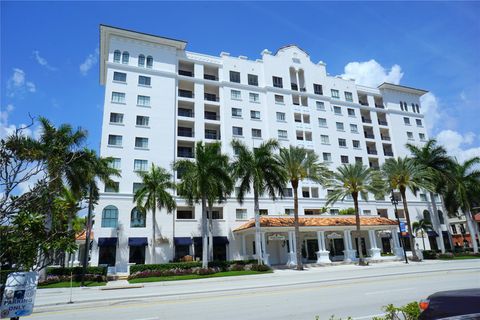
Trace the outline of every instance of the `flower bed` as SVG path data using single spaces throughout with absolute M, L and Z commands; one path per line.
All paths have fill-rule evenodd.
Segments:
M 64 268 L 49 267 L 46 271 L 46 279 L 40 282 L 38 286 L 47 285 L 63 282 L 71 282 L 69 281 L 78 282 L 82 280 L 83 267 Z M 107 267 L 87 267 L 85 276 L 84 280 L 90 282 L 105 282 L 107 275 Z

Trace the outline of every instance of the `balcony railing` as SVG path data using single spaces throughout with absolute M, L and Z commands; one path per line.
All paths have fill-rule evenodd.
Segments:
M 293 102 L 293 105 L 299 106 L 301 104 L 298 102 Z
M 385 109 L 385 106 L 383 104 L 379 104 L 375 103 L 375 106 L 376 108 Z
M 190 117 L 193 118 L 194 116 L 194 112 L 192 110 L 188 109 L 184 109 L 180 108 L 179 110 L 178 108 L 178 116 L 186 117 Z
M 359 103 L 364 106 L 368 106 L 369 105 L 367 101 L 365 101 L 359 100 Z
M 218 102 L 219 101 L 219 97 L 215 94 L 208 93 L 204 93 L 204 100 L 210 101 L 214 101 Z
M 364 133 L 365 138 L 373 139 L 375 138 L 373 133 L 369 133 L 365 132 Z
M 306 88 L 304 87 L 302 88 L 300 88 L 300 92 L 306 92 Z
M 194 137 L 194 132 L 193 130 L 189 128 L 185 128 L 179 127 L 177 130 L 177 134 L 178 136 L 187 137 Z
M 217 113 L 205 111 L 204 114 L 204 118 L 208 120 L 220 120 L 220 116 Z
M 385 135 L 381 135 L 381 139 L 385 141 L 389 141 L 392 139 L 390 137 Z
M 388 124 L 389 123 L 385 120 L 380 120 L 379 118 L 378 123 L 380 125 L 382 125 L 387 126 Z
M 194 93 L 192 91 L 181 89 L 179 89 L 178 92 L 179 97 L 192 98 L 194 98 Z
M 378 150 L 372 149 L 367 148 L 367 153 L 369 154 L 376 155 L 378 154 L 377 151 Z
M 204 74 L 204 78 L 205 80 L 209 80 L 218 81 L 218 77 L 214 75 Z
M 291 83 L 291 90 L 298 91 L 298 85 L 294 83 Z
M 393 151 L 384 151 L 384 155 L 387 156 L 393 157 Z
M 182 150 L 178 150 L 177 155 L 179 156 L 177 157 L 190 158 L 194 158 L 194 156 L 193 151 L 189 150 L 191 151 Z
M 366 118 L 362 116 L 362 122 L 365 123 L 372 123 L 372 120 L 368 118 Z
M 180 70 L 178 71 L 179 75 L 191 77 L 195 76 L 194 75 L 192 71 L 182 70 Z
M 220 134 L 215 132 L 216 133 L 210 132 L 205 132 L 205 139 L 209 139 L 218 140 L 220 139 Z

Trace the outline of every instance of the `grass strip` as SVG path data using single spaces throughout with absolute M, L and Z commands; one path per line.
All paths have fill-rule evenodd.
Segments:
M 40 284 L 39 283 L 38 288 L 42 289 L 45 288 L 69 288 L 71 285 L 70 281 L 64 281 L 62 282 L 53 283 L 47 284 Z M 105 286 L 106 282 L 86 281 L 85 284 L 86 287 Z M 72 283 L 72 287 L 80 287 L 81 283 L 82 282 L 73 281 Z
M 208 275 L 201 275 L 193 274 L 189 275 L 169 276 L 152 277 L 142 278 L 138 278 L 129 280 L 129 283 L 143 283 L 148 282 L 171 281 L 186 280 L 207 278 L 224 277 L 237 276 L 248 275 L 261 274 L 270 273 L 274 271 L 270 271 L 264 272 L 247 270 L 245 271 L 232 271 L 220 272 Z

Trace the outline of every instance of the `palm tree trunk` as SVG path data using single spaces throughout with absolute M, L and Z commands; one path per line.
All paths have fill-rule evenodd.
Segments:
M 152 212 L 152 253 L 151 260 L 154 265 L 156 262 L 156 211 L 155 207 L 153 207 Z
M 208 243 L 208 252 L 209 260 L 212 261 L 213 261 L 213 217 L 213 208 L 212 204 L 209 204 L 209 208 L 208 231 L 209 240 Z
M 415 261 L 419 261 L 419 259 L 416 253 L 415 246 L 415 242 L 413 236 L 413 235 L 408 208 L 408 206 L 406 196 L 406 191 L 404 188 L 400 188 L 400 192 L 401 192 L 404 209 L 405 215 L 407 221 L 407 225 L 409 234 L 409 238 L 413 259 Z
M 83 288 L 85 280 L 85 276 L 87 269 L 88 260 L 90 247 L 89 245 L 90 241 L 91 229 L 91 225 L 93 209 L 93 201 L 92 186 L 90 183 L 89 189 L 88 210 L 86 225 L 85 245 L 84 250 L 83 264 L 81 280 L 81 285 Z
M 257 261 L 258 265 L 263 264 L 263 254 L 261 244 L 261 228 L 259 210 L 259 197 L 258 192 L 255 188 L 254 191 L 254 205 L 255 227 L 255 250 L 257 257 Z
M 358 194 L 356 193 L 352 193 L 352 197 L 353 197 L 355 211 L 356 225 L 356 238 L 355 236 L 356 241 L 356 245 L 359 257 L 359 265 L 362 266 L 366 265 L 363 255 L 363 249 L 361 245 L 361 241 L 360 232 L 361 229 L 359 212 L 358 199 Z
M 297 265 L 297 270 L 303 270 L 302 255 L 299 226 L 298 205 L 298 182 L 294 181 L 291 182 L 294 194 L 294 217 L 295 239 L 296 253 Z
M 432 206 L 432 210 L 434 211 L 432 216 L 434 219 L 433 224 L 434 228 L 438 235 L 438 240 L 441 252 L 445 254 L 445 248 L 441 226 L 435 199 L 434 194 L 434 193 L 430 191 L 429 194 Z
M 472 244 L 474 253 L 478 253 L 478 245 L 476 239 L 476 229 L 474 225 L 473 226 L 472 216 L 470 210 L 469 210 L 465 212 L 465 213 L 467 224 L 468 229 L 470 234 Z
M 68 218 L 67 229 L 68 233 L 70 233 L 72 229 L 72 222 L 73 218 L 72 217 L 71 212 L 68 213 Z M 66 256 L 64 263 L 64 267 L 70 267 L 70 264 L 71 256 L 70 252 L 65 252 L 65 258 Z M 74 240 L 75 239 L 76 235 L 74 235 Z
M 453 253 L 454 249 L 454 246 L 452 236 L 450 230 L 450 225 L 449 221 L 448 212 L 445 206 L 445 200 L 443 195 L 441 195 L 441 199 L 442 201 L 441 203 L 443 212 L 445 213 L 444 219 L 446 219 L 447 223 L 446 222 L 447 228 L 447 233 L 449 241 L 450 247 L 450 249 Z
M 207 201 L 205 196 L 202 196 L 202 268 L 207 268 L 208 266 L 208 228 L 207 209 Z

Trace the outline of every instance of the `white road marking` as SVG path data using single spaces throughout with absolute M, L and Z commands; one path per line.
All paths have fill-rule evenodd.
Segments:
M 382 313 L 380 314 L 375 314 L 366 316 L 358 317 L 354 317 L 353 320 L 368 319 L 372 319 L 370 318 L 384 316 L 385 314 L 386 313 Z

